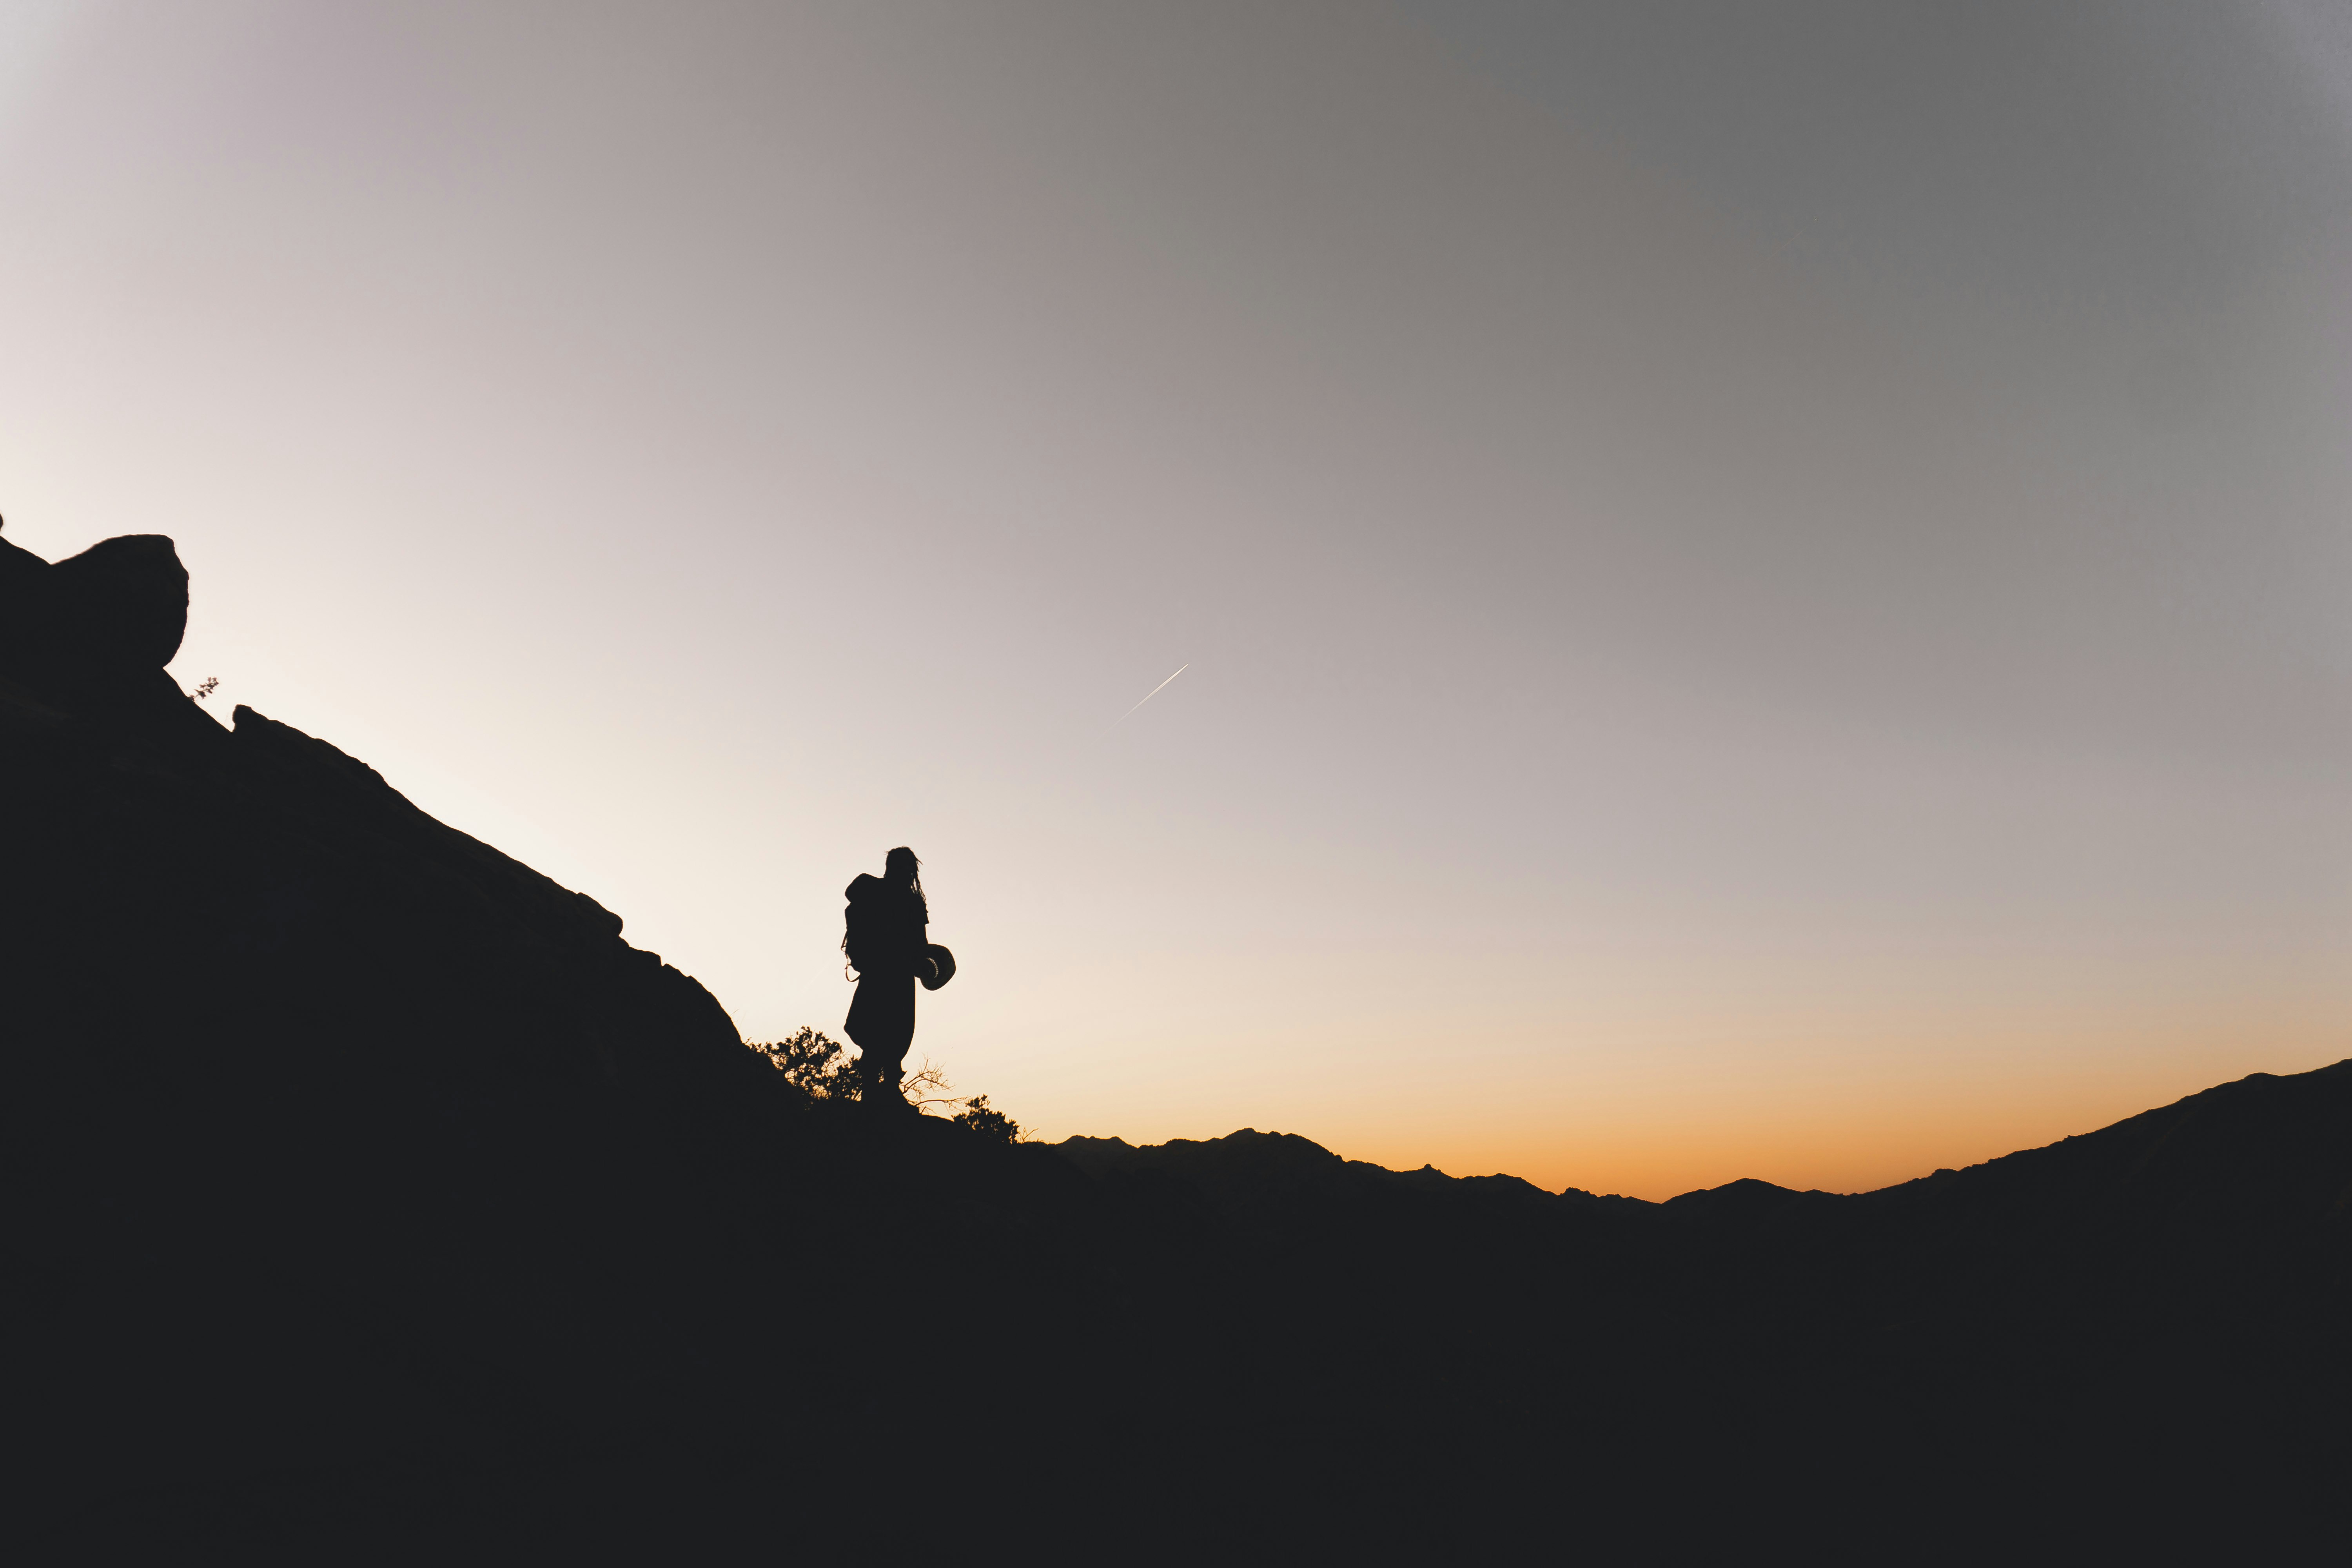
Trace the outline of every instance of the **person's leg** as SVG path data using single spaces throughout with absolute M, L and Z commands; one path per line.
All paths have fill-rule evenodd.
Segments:
M 873 1066 L 874 1076 L 867 1092 L 883 1110 L 894 1110 L 906 1106 L 901 1087 L 904 1060 L 910 1048 L 915 1025 L 915 980 L 910 976 L 874 981 L 877 1005 L 874 1011 L 873 1047 L 866 1052 Z

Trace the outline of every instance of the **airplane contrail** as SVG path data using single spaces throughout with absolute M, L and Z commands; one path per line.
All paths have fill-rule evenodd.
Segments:
M 1189 667 L 1189 660 L 1185 665 L 1180 666 L 1179 669 L 1157 686 L 1135 705 L 1115 721 L 1113 727 L 1123 721 L 1126 717 L 1129 716 L 1146 703 L 1161 689 L 1171 683 Z

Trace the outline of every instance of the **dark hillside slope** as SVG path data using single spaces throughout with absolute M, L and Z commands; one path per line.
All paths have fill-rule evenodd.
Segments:
M 893 1128 L 792 1091 L 697 983 L 624 942 L 616 916 L 414 808 L 362 763 L 245 709 L 224 730 L 163 675 L 185 616 L 185 582 L 168 541 L 144 537 L 52 566 L 0 543 L 0 1310 L 9 1424 L 5 1530 L 58 1548 L 422 1552 L 460 1543 L 514 1553 L 710 1542 L 830 1552 L 945 1534 L 961 1547 L 1461 1550 L 1479 1538 L 1542 1529 L 1559 1548 L 1686 1545 L 1713 1535 L 1931 1551 L 2031 1516 L 2090 1532 L 2196 1509 L 2304 1521 L 2342 1506 L 2352 1271 L 2352 1068 L 2239 1081 L 2064 1143 L 1853 1198 L 1739 1184 L 1658 1205 L 1348 1163 L 1302 1138 L 1255 1132 L 1139 1150 L 1111 1139 L 1011 1147 L 936 1121 Z
M 0 815 L 8 835 L 0 935 L 6 991 L 6 1159 L 22 1271 L 15 1299 L 37 1432 L 29 1471 L 60 1491 L 121 1485 L 126 1447 L 169 1484 L 317 1463 L 322 1455 L 509 1444 L 653 1375 L 614 1349 L 645 1343 L 622 1321 L 698 1310 L 693 1281 L 713 1268 L 708 1194 L 728 1192 L 726 1122 L 762 1084 L 720 1006 L 692 981 L 623 942 L 617 917 L 413 808 L 369 769 L 320 742 L 241 709 L 227 732 L 176 691 L 159 668 L 69 660 L 85 605 L 24 604 L 48 585 L 17 552 L 5 613 L 52 638 L 0 669 Z M 639 1273 L 657 1258 L 668 1281 L 649 1292 Z
M 2061 1143 L 1858 1196 L 1799 1193 L 1748 1180 L 1656 1205 L 1348 1163 L 1303 1139 L 1244 1131 L 1222 1140 L 1133 1150 L 1113 1139 L 1063 1145 L 1098 1179 L 1196 1203 L 1202 1225 L 1252 1248 L 1251 1282 L 1278 1300 L 1302 1342 L 1285 1350 L 1291 1379 L 1324 1365 L 1333 1409 L 1356 1407 L 1344 1425 L 1411 1446 L 1398 1428 L 1471 1388 L 1495 1446 L 1479 1468 L 1531 1488 L 1521 1462 L 1541 1452 L 1608 1478 L 1620 1497 L 1643 1494 L 1655 1471 L 1629 1454 L 1710 1474 L 1736 1508 L 1849 1521 L 1885 1510 L 1965 1528 L 2012 1515 L 2116 1521 L 2112 1508 L 2157 1508 L 2169 1521 L 2223 1499 L 2260 1500 L 2268 1517 L 2339 1516 L 2347 1503 L 2346 1401 L 2352 1368 L 2352 1061 L 2292 1078 L 2255 1075 Z M 1403 1359 L 1381 1343 L 1403 1323 L 1422 1330 Z M 1684 1521 L 1710 1513 L 1705 1491 L 1675 1505 Z

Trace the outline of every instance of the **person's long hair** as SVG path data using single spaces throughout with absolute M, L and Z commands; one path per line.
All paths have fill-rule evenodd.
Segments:
M 920 862 L 912 848 L 903 846 L 888 850 L 883 881 L 893 888 L 902 889 L 910 894 L 923 922 L 928 924 L 928 905 L 919 873 Z

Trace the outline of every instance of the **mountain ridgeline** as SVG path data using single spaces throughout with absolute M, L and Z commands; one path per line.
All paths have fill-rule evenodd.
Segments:
M 2030 1540 L 2093 1549 L 2133 1532 L 2283 1533 L 2343 1517 L 2352 1354 L 2352 1066 L 2235 1081 L 2062 1143 L 1853 1197 L 1740 1183 L 1655 1204 L 1360 1164 L 1277 1132 L 1135 1149 L 1113 1138 L 1016 1144 L 940 1119 L 877 1120 L 802 1092 L 750 1049 L 707 990 L 623 938 L 619 917 L 415 808 L 360 761 L 243 707 L 224 728 L 163 674 L 185 624 L 187 583 L 169 540 L 145 535 L 50 564 L 0 541 L 0 1134 L 5 1132 L 11 1531 L 50 1548 L 261 1551 L 709 1549 L 1400 1552 L 1532 1546 L 1549 1556 L 1672 1556 L 1725 1542 L 1928 1558 Z

